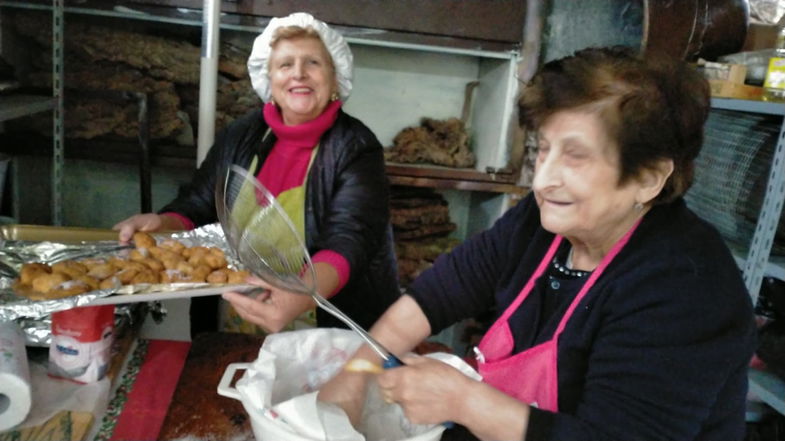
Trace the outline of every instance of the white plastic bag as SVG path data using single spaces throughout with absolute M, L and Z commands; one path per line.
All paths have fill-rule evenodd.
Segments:
M 318 401 L 316 397 L 319 388 L 337 373 L 364 341 L 350 330 L 319 328 L 274 334 L 267 337 L 256 360 L 245 367 L 247 372 L 238 380 L 235 394 L 227 387 L 235 368 L 230 365 L 219 387 L 219 393 L 241 400 L 251 419 L 256 439 L 262 441 L 285 439 L 292 440 L 310 440 L 371 441 L 386 440 L 431 441 L 440 439 L 444 427 L 440 425 L 416 425 L 409 423 L 398 404 L 385 404 L 374 381 L 370 385 L 360 429 L 365 435 L 358 433 L 351 425 L 345 413 L 335 405 Z M 465 362 L 450 354 L 435 354 L 434 358 L 445 361 L 476 379 L 481 378 Z

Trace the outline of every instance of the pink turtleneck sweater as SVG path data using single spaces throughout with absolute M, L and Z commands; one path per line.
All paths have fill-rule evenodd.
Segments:
M 289 126 L 284 124 L 280 110 L 272 103 L 265 104 L 263 110 L 265 120 L 276 137 L 277 141 L 265 161 L 256 178 L 276 196 L 287 190 L 303 185 L 306 180 L 312 153 L 324 132 L 335 123 L 342 101 L 332 101 L 318 117 L 310 121 L 293 126 Z M 350 277 L 350 267 L 347 260 L 340 254 L 331 250 L 320 250 L 312 258 L 313 263 L 322 262 L 331 265 L 337 272 L 339 279 L 339 285 L 333 293 L 322 293 L 332 296 L 344 287 Z

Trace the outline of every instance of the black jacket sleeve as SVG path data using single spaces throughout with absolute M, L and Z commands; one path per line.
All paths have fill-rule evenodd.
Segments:
M 410 292 L 428 319 L 434 334 L 462 319 L 476 316 L 487 311 L 495 305 L 496 300 L 494 295 L 502 284 L 508 283 L 510 269 L 517 267 L 508 263 L 516 258 L 510 249 L 526 249 L 526 244 L 511 244 L 511 240 L 527 242 L 531 240 L 539 218 L 531 212 L 537 207 L 531 194 L 508 211 L 489 229 L 476 234 L 449 253 L 439 257 L 432 267 L 423 272 L 410 286 Z
M 218 221 L 215 206 L 215 190 L 217 182 L 225 177 L 225 171 L 230 164 L 237 164 L 247 168 L 254 153 L 254 147 L 259 150 L 266 126 L 263 119 L 261 110 L 256 109 L 236 120 L 218 134 L 204 161 L 195 172 L 191 182 L 181 189 L 176 199 L 162 208 L 158 213 L 169 212 L 174 212 L 189 218 L 197 227 Z
M 308 184 L 306 222 L 306 231 L 315 231 L 319 233 L 308 237 L 310 252 L 327 249 L 336 252 L 346 258 L 353 274 L 362 273 L 384 242 L 389 222 L 389 185 L 385 170 L 382 146 L 372 132 L 360 122 L 342 112 L 337 122 L 323 137 L 316 160 L 313 164 Z

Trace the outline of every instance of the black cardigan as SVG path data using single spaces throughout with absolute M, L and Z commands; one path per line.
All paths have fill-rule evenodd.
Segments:
M 331 301 L 361 326 L 368 327 L 399 297 L 397 274 L 389 215 L 389 184 L 385 172 L 382 146 L 372 132 L 360 121 L 340 111 L 333 126 L 322 135 L 318 152 L 308 174 L 305 214 L 305 241 L 311 254 L 324 249 L 335 251 L 347 259 L 351 269 L 350 279 L 344 287 Z M 204 161 L 196 172 L 191 182 L 174 201 L 162 208 L 159 212 L 175 212 L 189 218 L 198 226 L 217 221 L 214 194 L 216 182 L 223 178 L 227 166 L 234 163 L 248 169 L 254 156 L 259 155 L 259 168 L 275 144 L 275 135 L 264 136 L 268 128 L 261 109 L 255 109 L 234 122 L 220 133 Z M 316 322 L 322 327 L 346 327 L 342 322 L 319 309 Z
M 617 256 L 575 310 L 558 342 L 559 413 L 553 413 L 533 408 L 526 440 L 714 440 L 721 441 L 742 440 L 745 432 L 744 414 L 747 385 L 747 366 L 754 349 L 755 331 L 751 302 L 733 258 L 715 229 L 699 218 L 680 199 L 670 205 L 656 206 L 648 213 L 621 253 Z M 544 254 L 554 235 L 541 228 L 537 204 L 530 195 L 498 220 L 492 228 L 471 238 L 422 274 L 411 286 L 412 294 L 425 313 L 434 333 L 462 318 L 473 317 L 494 307 L 499 314 L 513 301 Z M 565 302 L 549 317 L 542 317 L 543 289 L 533 292 L 509 320 L 518 347 L 527 348 L 551 338 L 569 303 Z

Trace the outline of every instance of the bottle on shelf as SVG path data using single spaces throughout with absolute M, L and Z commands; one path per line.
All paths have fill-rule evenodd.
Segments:
M 774 55 L 770 58 L 764 84 L 763 100 L 768 101 L 785 102 L 785 20 L 781 20 L 779 23 Z

